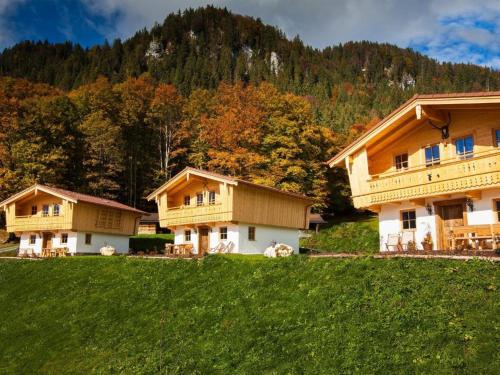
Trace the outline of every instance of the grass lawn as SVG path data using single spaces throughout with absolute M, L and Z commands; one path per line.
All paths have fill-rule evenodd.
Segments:
M 0 261 L 0 374 L 239 374 L 432 373 L 498 374 L 500 370 L 499 337 L 500 291 L 498 266 L 487 261 L 468 261 L 358 258 L 354 259 L 317 259 L 297 256 L 286 259 L 268 259 L 261 257 L 211 256 L 202 260 L 151 260 L 121 257 L 94 257 L 90 256 L 39 261 Z
M 317 250 L 321 252 L 326 252 L 369 253 L 375 253 L 379 251 L 379 241 L 378 220 L 376 216 L 362 215 L 354 215 L 350 217 L 339 217 L 331 221 L 320 230 L 318 234 L 313 233 L 311 237 L 301 239 L 301 247 Z

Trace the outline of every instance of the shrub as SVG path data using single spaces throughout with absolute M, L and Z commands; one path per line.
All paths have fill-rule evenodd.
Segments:
M 157 235 L 140 235 L 131 237 L 129 242 L 129 246 L 133 253 L 141 251 L 145 252 L 150 251 L 156 251 L 163 254 L 165 248 L 165 244 L 170 243 L 174 243 L 173 236 L 172 234 L 163 235 L 159 234 Z

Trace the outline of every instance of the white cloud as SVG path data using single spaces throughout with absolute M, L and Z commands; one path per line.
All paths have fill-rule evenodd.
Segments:
M 9 23 L 8 18 L 9 14 L 15 9 L 15 7 L 26 0 L 0 0 L 0 52 L 5 47 L 15 42 L 15 34 L 12 29 L 12 27 Z
M 265 22 L 280 27 L 290 38 L 298 34 L 306 43 L 318 48 L 354 40 L 365 40 L 394 43 L 402 47 L 412 46 L 424 50 L 432 57 L 454 61 L 473 62 L 493 66 L 500 69 L 498 62 L 500 55 L 500 0 L 494 0 L 354 0 L 217 0 L 211 1 L 193 0 L 80 0 L 92 13 L 114 20 L 111 27 L 98 24 L 94 27 L 110 41 L 115 37 L 128 38 L 141 28 L 150 27 L 156 22 L 162 22 L 168 13 L 209 4 L 227 8 L 237 13 L 259 17 Z M 7 28 L 5 18 L 1 16 L 17 2 L 25 0 L 0 0 L 0 47 L 12 38 L 12 33 L 3 33 Z

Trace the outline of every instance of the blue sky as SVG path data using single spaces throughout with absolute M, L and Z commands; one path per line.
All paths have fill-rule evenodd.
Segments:
M 264 22 L 278 26 L 290 37 L 298 35 L 308 44 L 318 48 L 352 40 L 368 40 L 393 43 L 403 47 L 411 47 L 441 61 L 470 62 L 500 69 L 500 0 L 422 0 L 418 1 L 402 0 L 224 0 L 213 1 L 183 0 L 0 0 L 0 50 L 24 39 L 58 42 L 69 40 L 88 46 L 118 37 L 127 38 L 140 28 L 149 27 L 155 22 L 161 22 L 168 13 L 189 7 L 198 7 L 209 3 L 226 7 L 237 13 L 260 17 Z

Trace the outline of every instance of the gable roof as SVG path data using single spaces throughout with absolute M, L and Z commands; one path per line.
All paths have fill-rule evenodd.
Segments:
M 253 188 L 262 189 L 304 200 L 314 201 L 315 199 L 299 193 L 289 192 L 272 187 L 257 184 L 230 176 L 228 176 L 217 173 L 190 167 L 186 167 L 185 169 L 169 180 L 154 191 L 147 197 L 148 201 L 153 199 L 162 192 L 167 189 L 185 176 L 191 174 L 226 183 L 236 186 L 241 184 L 249 186 Z
M 500 103 L 500 91 L 493 91 L 489 92 L 454 93 L 434 94 L 417 94 L 404 103 L 393 111 L 378 123 L 355 140 L 336 155 L 326 162 L 332 167 L 342 162 L 347 156 L 351 155 L 358 150 L 371 139 L 382 131 L 392 126 L 395 121 L 413 110 L 419 105 L 459 104 L 499 103 Z
M 56 196 L 74 203 L 82 202 L 92 204 L 113 208 L 126 211 L 134 212 L 142 215 L 144 212 L 135 208 L 123 204 L 112 200 L 97 197 L 54 187 L 45 186 L 45 185 L 36 184 L 14 195 L 0 203 L 0 207 L 4 207 L 9 204 L 16 201 L 25 196 L 35 191 L 42 191 L 48 194 Z

